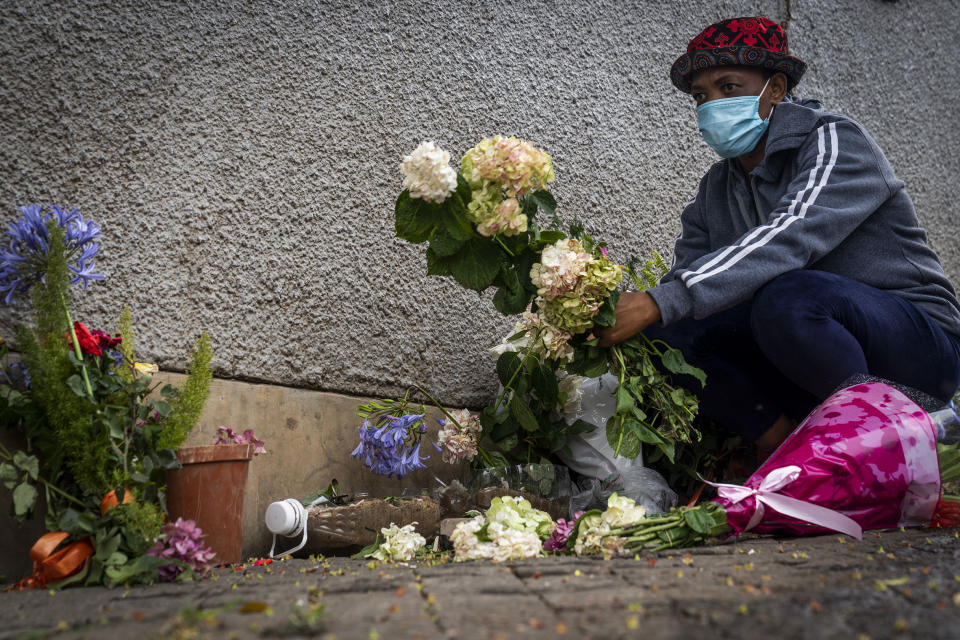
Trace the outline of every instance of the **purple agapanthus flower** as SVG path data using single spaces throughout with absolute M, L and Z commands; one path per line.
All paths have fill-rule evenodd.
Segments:
M 360 442 L 350 456 L 360 459 L 373 473 L 401 478 L 411 471 L 426 467 L 423 461 L 430 458 L 420 456 L 421 436 L 426 430 L 423 420 L 425 414 L 410 414 L 398 417 L 387 415 L 382 418 L 383 424 L 377 426 L 366 419 L 359 429 Z
M 151 548 L 147 551 L 147 555 L 164 558 L 179 560 L 187 564 L 198 576 L 202 576 L 209 568 L 215 554 L 210 547 L 204 547 L 202 541 L 205 535 L 194 521 L 179 518 L 174 522 L 165 525 L 159 538 Z M 181 565 L 171 564 L 157 568 L 161 578 L 165 581 L 173 581 L 185 570 Z
M 21 216 L 15 223 L 10 223 L 7 235 L 10 239 L 9 245 L 0 250 L 0 290 L 6 304 L 14 303 L 16 295 L 25 294 L 32 285 L 43 278 L 43 264 L 45 255 L 49 252 L 49 236 L 46 225 L 53 217 L 64 232 L 67 258 L 72 284 L 81 283 L 85 289 L 91 281 L 104 279 L 103 275 L 94 272 L 94 259 L 99 249 L 97 242 L 101 229 L 93 222 L 85 219 L 76 208 L 67 210 L 56 205 L 47 205 L 47 212 L 41 204 L 20 207 Z

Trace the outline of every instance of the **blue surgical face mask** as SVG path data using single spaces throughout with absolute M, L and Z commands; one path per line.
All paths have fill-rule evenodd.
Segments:
M 769 78 L 758 96 L 746 96 L 716 99 L 697 106 L 698 126 L 704 140 L 723 158 L 731 158 L 743 155 L 754 149 L 767 129 L 770 117 L 765 120 L 759 116 L 759 100 L 769 83 Z

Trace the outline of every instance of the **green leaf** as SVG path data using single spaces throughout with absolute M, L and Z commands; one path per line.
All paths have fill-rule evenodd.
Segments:
M 615 309 L 615 305 L 619 298 L 619 291 L 614 290 L 603 302 L 600 306 L 597 313 L 593 319 L 595 326 L 600 327 L 606 327 L 613 326 L 616 320 Z
M 715 526 L 714 518 L 702 509 L 696 508 L 684 511 L 683 516 L 686 523 L 690 528 L 700 534 L 709 535 Z
M 25 482 L 21 482 L 13 491 L 12 495 L 15 517 L 22 518 L 32 512 L 35 507 L 38 496 L 38 492 L 34 486 Z
M 464 241 L 455 239 L 451 235 L 444 231 L 437 231 L 430 240 L 430 248 L 436 255 L 446 257 L 453 255 L 463 247 Z
M 517 447 L 519 443 L 518 435 L 514 434 L 502 440 L 497 443 L 500 447 L 506 451 L 511 451 Z
M 533 432 L 539 430 L 539 423 L 531 410 L 521 398 L 521 397 L 515 394 L 510 402 L 510 409 L 511 413 L 523 429 L 529 432 Z
M 395 230 L 397 237 L 416 243 L 424 242 L 429 238 L 435 227 L 437 219 L 437 206 L 418 198 L 411 198 L 408 190 L 404 190 L 397 199 L 395 210 Z
M 508 415 L 508 419 L 494 426 L 490 433 L 490 439 L 494 442 L 499 444 L 506 449 L 512 449 L 504 444 L 505 440 L 513 436 L 519 430 L 519 423 L 513 417 Z
M 501 384 L 506 387 L 510 384 L 513 377 L 521 365 L 520 356 L 515 352 L 505 352 L 499 356 L 496 365 L 497 374 Z
M 427 275 L 446 276 L 452 275 L 451 265 L 451 259 L 448 257 L 441 256 L 428 247 L 426 252 L 427 266 Z
M 69 388 L 77 395 L 81 397 L 86 397 L 86 390 L 85 385 L 80 375 L 74 374 L 67 378 L 66 382 Z
M 172 407 L 168 402 L 160 400 L 156 400 L 151 403 L 154 411 L 161 415 L 163 417 L 167 417 L 171 413 Z
M 39 472 L 39 462 L 36 456 L 29 455 L 22 451 L 17 450 L 14 454 L 13 459 L 13 464 L 20 469 L 26 472 L 32 480 L 37 480 Z
M 467 215 L 467 205 L 470 200 L 462 200 L 458 193 L 456 193 L 445 201 L 445 211 L 441 214 L 442 226 L 446 231 L 454 240 L 462 242 L 470 239 L 473 235 L 473 226 Z
M 617 387 L 616 396 L 616 407 L 615 412 L 619 414 L 624 413 L 629 413 L 635 406 L 635 399 L 623 385 Z
M 2 482 L 7 489 L 12 489 L 15 485 L 19 475 L 13 465 L 6 463 L 2 463 L 0 466 L 0 482 Z
M 375 552 L 379 549 L 382 543 L 381 535 L 378 533 L 373 543 L 363 548 L 355 554 L 351 556 L 351 559 L 359 559 L 372 557 Z
M 635 429 L 630 428 L 630 421 L 622 422 L 615 418 L 608 421 L 606 431 L 607 438 L 608 442 L 613 449 L 616 455 L 631 458 L 635 458 L 640 454 L 642 444 Z
M 597 429 L 596 425 L 581 419 L 578 419 L 567 428 L 568 434 L 590 433 Z
M 102 539 L 98 540 L 95 546 L 96 550 L 95 557 L 105 564 L 111 564 L 109 561 L 114 554 L 117 553 L 123 538 L 119 532 Z
M 505 315 L 514 315 L 522 313 L 527 307 L 531 295 L 522 285 L 517 270 L 514 266 L 504 264 L 501 269 L 500 278 L 504 283 L 496 293 L 493 300 L 495 308 Z
M 706 382 L 706 375 L 704 371 L 687 363 L 684 358 L 683 354 L 680 350 L 671 348 L 665 351 L 661 359 L 664 367 L 673 373 L 691 375 L 698 379 L 703 387 Z
M 163 558 L 145 555 L 141 555 L 131 561 L 118 564 L 108 564 L 105 568 L 108 584 L 118 585 L 130 583 L 149 582 L 156 579 L 157 567 L 173 564 L 182 566 L 185 570 L 178 576 L 178 581 L 185 576 L 192 576 L 193 572 L 183 561 L 170 558 Z M 113 557 L 113 561 L 119 561 L 120 557 Z
M 552 368 L 542 363 L 538 363 L 532 372 L 532 379 L 533 387 L 539 397 L 547 408 L 553 408 L 558 403 L 559 397 L 559 388 L 556 376 Z
M 58 523 L 59 529 L 73 533 L 79 526 L 80 513 L 72 508 L 67 508 L 61 516 Z
M 161 396 L 169 398 L 174 398 L 178 396 L 179 392 L 173 385 L 167 384 L 162 388 L 160 392 Z
M 576 349 L 574 357 L 574 361 L 566 367 L 568 372 L 590 378 L 596 378 L 606 373 L 609 368 L 607 357 L 607 350 L 596 347 L 588 347 L 584 349 Z
M 531 294 L 522 288 L 514 290 L 504 287 L 500 287 L 497 291 L 493 299 L 494 306 L 502 315 L 517 315 L 523 313 L 529 305 Z
M 489 451 L 488 455 L 492 462 L 492 467 L 504 467 L 509 466 L 509 462 L 504 454 L 498 451 Z
M 555 216 L 557 204 L 555 199 L 549 191 L 544 190 L 540 190 L 533 193 L 528 196 L 540 209 L 550 216 Z
M 501 250 L 495 242 L 486 238 L 474 237 L 464 245 L 460 251 L 450 258 L 449 266 L 452 275 L 460 284 L 477 291 L 482 291 L 490 285 L 499 272 L 502 260 Z
M 540 243 L 544 246 L 554 244 L 559 241 L 567 238 L 567 236 L 563 231 L 551 230 L 546 230 L 540 232 Z

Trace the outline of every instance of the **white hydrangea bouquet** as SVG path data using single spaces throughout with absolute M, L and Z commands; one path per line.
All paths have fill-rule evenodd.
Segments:
M 638 273 L 611 260 L 606 246 L 585 233 L 582 224 L 575 222 L 564 231 L 548 186 L 555 176 L 551 156 L 524 140 L 500 136 L 484 139 L 462 156 L 459 172 L 450 166 L 450 154 L 432 142 L 423 142 L 401 162 L 404 189 L 395 203 L 396 236 L 416 244 L 426 243 L 427 274 L 453 277 L 459 284 L 478 292 L 494 287 L 493 305 L 504 315 L 520 315 L 512 334 L 498 347 L 497 374 L 504 388 L 493 404 L 479 412 L 480 431 L 445 410 L 444 460 L 463 460 L 460 450 L 479 451 L 476 461 L 485 467 L 549 459 L 566 447 L 569 436 L 594 430 L 595 426 L 581 420 L 568 425 L 560 413 L 577 396 L 577 380 L 612 372 L 619 378 L 616 413 L 607 425 L 607 439 L 618 455 L 637 457 L 644 442 L 654 447 L 654 456 L 674 460 L 677 444 L 690 443 L 699 436 L 692 424 L 698 402 L 692 394 L 670 384 L 669 373 L 690 373 L 703 380 L 702 372 L 688 365 L 679 351 L 646 339 L 642 334 L 613 348 L 600 348 L 591 330 L 615 323 L 614 307 L 626 275 L 642 290 L 654 283 L 665 266 L 658 256 Z M 359 413 L 365 419 L 397 420 L 400 416 L 366 404 Z M 379 428 L 376 421 L 365 428 Z

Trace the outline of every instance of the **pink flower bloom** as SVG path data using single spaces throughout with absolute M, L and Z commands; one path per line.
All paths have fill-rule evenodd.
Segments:
M 543 548 L 548 551 L 565 551 L 568 540 L 573 531 L 577 521 L 583 513 L 583 511 L 579 511 L 574 514 L 574 517 L 571 521 L 561 518 L 557 520 L 556 526 L 551 535 L 548 539 L 544 541 Z
M 266 452 L 263 441 L 256 438 L 252 429 L 247 429 L 240 435 L 228 427 L 222 425 L 217 428 L 217 438 L 214 444 L 229 444 L 233 443 L 242 444 L 251 444 L 255 445 L 253 454 L 258 455 Z
M 168 522 L 164 527 L 159 538 L 151 548 L 147 551 L 147 555 L 181 561 L 188 566 L 200 577 L 207 572 L 215 555 L 211 548 L 202 546 L 202 539 L 206 536 L 194 521 L 178 518 L 176 522 Z M 184 571 L 184 567 L 177 564 L 171 564 L 157 568 L 162 581 L 173 581 Z

